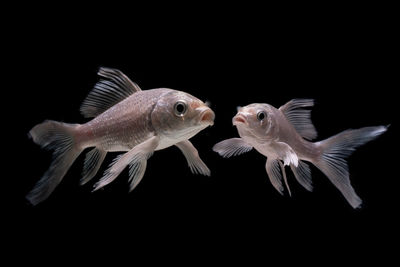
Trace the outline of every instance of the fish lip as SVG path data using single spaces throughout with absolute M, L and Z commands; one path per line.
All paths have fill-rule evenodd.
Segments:
M 236 125 L 234 126 L 241 124 L 249 125 L 248 124 L 246 118 L 246 117 L 240 114 L 237 114 L 237 115 L 233 117 L 232 121 L 233 125 Z
M 210 108 L 206 107 L 201 107 L 203 108 L 197 108 L 200 110 L 199 119 L 200 117 L 199 121 L 200 123 L 205 124 L 212 126 L 214 124 L 215 114 Z

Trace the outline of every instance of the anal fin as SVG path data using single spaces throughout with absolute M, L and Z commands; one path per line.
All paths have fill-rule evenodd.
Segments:
M 83 185 L 90 181 L 96 174 L 105 158 L 107 152 L 103 150 L 96 147 L 87 153 L 85 158 L 84 165 L 82 173 L 82 177 L 79 184 Z
M 313 187 L 311 177 L 311 172 L 310 168 L 307 163 L 304 162 L 299 160 L 299 163 L 297 167 L 293 166 L 295 165 L 290 165 L 292 172 L 293 172 L 296 179 L 304 188 L 311 192 L 312 190 L 313 192 Z

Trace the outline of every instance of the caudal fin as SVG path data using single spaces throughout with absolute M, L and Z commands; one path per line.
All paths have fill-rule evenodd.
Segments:
M 76 158 L 77 158 L 81 151 L 77 146 L 74 140 L 77 125 L 62 123 L 54 121 L 46 121 L 37 125 L 30 130 L 29 135 L 33 140 L 36 143 L 43 148 L 50 150 L 54 150 L 52 163 L 49 168 L 26 197 L 32 205 L 36 205 L 46 199 L 53 191 L 60 182 Z
M 315 143 L 322 150 L 320 157 L 313 162 L 329 179 L 341 192 L 352 207 L 356 208 L 360 207 L 362 201 L 355 192 L 350 183 L 348 168 L 346 158 L 358 147 L 374 139 L 386 131 L 388 127 L 382 126 L 375 127 L 369 127 L 353 130 L 347 130 L 325 140 Z

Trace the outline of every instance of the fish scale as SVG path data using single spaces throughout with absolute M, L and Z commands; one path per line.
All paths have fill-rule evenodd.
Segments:
M 135 93 L 115 106 L 106 111 L 91 121 L 81 126 L 83 135 L 87 132 L 93 132 L 93 136 L 88 136 L 87 140 L 83 139 L 82 143 L 86 146 L 91 146 L 96 145 L 101 146 L 105 151 L 127 151 L 136 145 L 142 142 L 148 138 L 149 134 L 153 133 L 154 129 L 149 116 L 160 94 L 171 91 L 170 89 L 153 89 Z

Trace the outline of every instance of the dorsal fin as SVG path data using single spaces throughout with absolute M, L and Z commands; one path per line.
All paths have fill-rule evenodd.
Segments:
M 311 121 L 311 110 L 303 108 L 311 107 L 315 104 L 313 99 L 293 99 L 278 109 L 281 110 L 288 120 L 294 127 L 299 134 L 304 138 L 311 140 L 315 139 L 317 136 L 317 132 Z
M 97 74 L 103 78 L 98 81 L 92 90 L 88 95 L 82 104 L 80 108 L 81 114 L 86 118 L 95 117 L 102 113 L 106 110 L 138 91 L 141 91 L 140 87 L 135 83 L 130 80 L 127 76 L 120 71 L 116 69 L 108 68 L 101 67 Z

